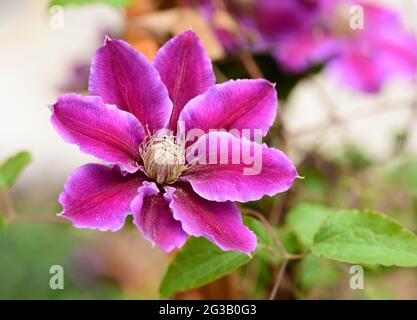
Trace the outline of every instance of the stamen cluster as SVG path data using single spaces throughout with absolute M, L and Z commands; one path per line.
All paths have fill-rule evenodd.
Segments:
M 179 143 L 175 136 L 171 135 L 163 135 L 159 136 L 152 136 L 146 140 L 144 142 L 140 148 L 140 152 L 144 165 L 144 173 L 151 179 L 155 181 L 159 184 L 170 184 L 176 181 L 177 179 L 185 169 L 185 149 L 182 143 Z

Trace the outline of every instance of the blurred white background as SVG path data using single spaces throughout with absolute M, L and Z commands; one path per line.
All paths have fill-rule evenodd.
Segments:
M 44 185 L 61 187 L 67 176 L 72 170 L 81 164 L 93 160 L 77 151 L 77 147 L 68 145 L 56 134 L 49 121 L 50 111 L 47 106 L 54 102 L 60 93 L 58 89 L 68 78 L 75 63 L 89 61 L 95 49 L 101 45 L 104 30 L 119 30 L 122 25 L 122 15 L 118 11 L 103 5 L 65 8 L 64 15 L 64 28 L 54 29 L 50 27 L 51 16 L 48 10 L 47 0 L 0 0 L 0 96 L 2 97 L 0 117 L 0 158 L 6 157 L 25 148 L 33 154 L 33 162 L 24 173 L 16 187 L 24 186 L 30 194 L 40 192 Z

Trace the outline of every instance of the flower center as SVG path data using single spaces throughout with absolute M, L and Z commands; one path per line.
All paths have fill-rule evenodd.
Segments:
M 169 184 L 175 181 L 185 169 L 185 149 L 183 145 L 178 143 L 176 137 L 169 135 L 163 135 L 159 136 L 153 136 L 147 139 L 140 148 L 140 152 L 144 165 L 144 171 L 147 177 L 155 181 L 159 184 Z

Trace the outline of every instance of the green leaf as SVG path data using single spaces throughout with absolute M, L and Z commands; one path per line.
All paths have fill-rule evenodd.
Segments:
M 285 248 L 287 252 L 287 253 L 294 254 L 302 252 L 302 246 L 298 238 L 295 234 L 292 229 L 286 227 L 286 226 L 282 226 L 277 229 L 277 233 L 278 237 Z M 276 246 L 277 250 L 279 250 L 280 249 Z M 275 245 L 274 242 L 273 245 Z
M 178 291 L 182 291 L 204 285 L 221 277 L 231 272 L 237 268 L 247 263 L 251 258 L 250 256 L 236 251 L 223 251 L 215 245 L 204 238 L 197 238 L 191 237 L 184 246 L 171 263 L 162 281 L 160 288 L 160 293 L 162 297 L 167 297 Z M 250 217 L 244 217 L 244 223 L 257 235 L 258 245 L 256 251 L 252 254 L 256 254 L 268 244 L 270 240 L 267 232 L 260 222 Z
M 357 264 L 380 264 L 386 266 L 417 266 L 417 236 L 387 216 L 371 211 L 345 210 L 339 211 L 329 216 L 321 226 L 314 238 L 314 244 L 312 248 L 313 254 L 336 260 Z
M 50 7 L 57 5 L 63 6 L 70 5 L 85 5 L 99 3 L 107 4 L 108 5 L 118 7 L 122 7 L 127 5 L 133 0 L 51 0 L 49 4 Z
M 31 161 L 31 156 L 29 152 L 23 151 L 8 159 L 0 166 L 0 187 L 4 187 L 9 188 L 14 184 L 17 178 L 22 171 Z
M 317 231 L 324 220 L 330 215 L 331 211 L 330 209 L 323 206 L 317 204 L 305 203 L 300 203 L 293 208 L 289 213 L 287 217 L 287 222 L 289 226 L 294 232 L 301 244 L 307 248 L 310 248 L 313 244 L 314 240 L 314 236 Z
M 252 217 L 248 216 L 244 216 L 243 219 L 243 223 L 248 227 L 256 234 L 258 245 L 256 249 L 256 253 L 260 250 L 264 248 L 266 246 L 270 246 L 273 242 L 268 232 L 265 228 L 262 222 Z
M 329 287 L 334 285 L 338 280 L 341 274 L 340 269 L 332 261 L 325 259 L 320 258 L 313 255 L 309 255 L 302 259 L 298 266 L 297 273 L 297 281 L 300 286 L 303 290 L 309 290 L 317 286 L 322 287 Z
M 4 231 L 5 229 L 5 225 L 3 215 L 0 211 L 0 236 Z

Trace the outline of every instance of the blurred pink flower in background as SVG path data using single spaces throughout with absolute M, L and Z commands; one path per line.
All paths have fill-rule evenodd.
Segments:
M 386 81 L 398 77 L 409 79 L 415 75 L 417 70 L 417 42 L 415 37 L 405 29 L 399 15 L 391 9 L 362 0 L 357 1 L 349 0 L 256 0 L 239 2 L 235 1 L 201 0 L 200 5 L 205 16 L 215 28 L 220 41 L 228 50 L 249 49 L 255 52 L 269 50 L 283 70 L 289 73 L 300 73 L 315 65 L 324 64 L 326 72 L 337 78 L 340 82 L 360 91 L 372 93 L 379 91 Z M 228 25 L 216 18 L 216 10 L 223 15 L 225 10 L 237 21 L 238 28 L 231 30 Z

